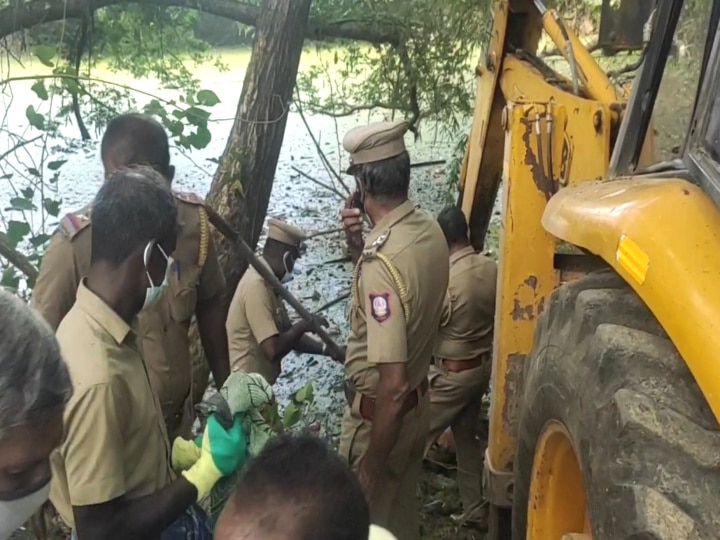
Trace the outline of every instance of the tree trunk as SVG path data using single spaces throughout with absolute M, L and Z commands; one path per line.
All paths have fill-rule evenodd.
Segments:
M 259 17 L 253 49 L 233 127 L 207 198 L 207 203 L 226 218 L 253 249 L 257 245 L 267 210 L 277 164 L 283 140 L 310 10 L 311 0 L 265 0 Z M 232 243 L 216 232 L 214 238 L 218 251 L 221 265 L 226 276 L 228 299 L 232 296 L 239 280 L 247 267 Z
M 294 88 L 308 22 L 311 0 L 265 0 L 258 21 L 251 59 L 246 74 L 233 126 L 206 200 L 207 204 L 217 210 L 254 250 L 257 245 L 268 206 Z M 228 306 L 239 280 L 249 265 L 239 257 L 236 246 L 214 230 L 214 239 L 227 284 L 224 300 Z M 209 369 L 198 339 L 193 339 L 193 400 L 196 405 L 201 401 L 207 385 Z M 190 338 L 197 338 L 197 329 L 194 323 Z

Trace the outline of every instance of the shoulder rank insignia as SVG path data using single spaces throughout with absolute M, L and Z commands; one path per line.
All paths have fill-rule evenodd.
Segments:
M 91 213 L 89 208 L 85 208 L 79 211 L 66 214 L 60 221 L 58 230 L 68 239 L 71 240 L 81 231 L 91 224 Z
M 387 230 L 384 232 L 375 240 L 373 242 L 370 247 L 377 248 L 378 248 L 382 246 L 387 240 L 390 234 L 390 230 Z
M 176 198 L 182 201 L 190 204 L 199 205 L 203 205 L 204 201 L 201 197 L 191 192 L 173 192 Z
M 371 294 L 369 295 L 371 303 L 371 315 L 377 322 L 381 323 L 389 319 L 391 313 L 389 301 L 389 293 L 382 293 L 380 294 Z

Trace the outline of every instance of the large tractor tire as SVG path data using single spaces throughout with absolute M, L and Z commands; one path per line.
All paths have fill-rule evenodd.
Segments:
M 526 363 L 524 401 L 520 420 L 514 478 L 513 540 L 546 540 L 581 538 L 597 540 L 699 540 L 720 538 L 720 429 L 696 382 L 661 326 L 636 294 L 614 272 L 595 273 L 557 288 L 538 323 L 533 350 Z

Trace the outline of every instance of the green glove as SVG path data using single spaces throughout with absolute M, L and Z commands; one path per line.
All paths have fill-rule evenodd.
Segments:
M 219 424 L 214 415 L 210 415 L 203 435 L 200 458 L 189 470 L 181 472 L 183 476 L 198 489 L 198 501 L 202 500 L 212 489 L 218 480 L 235 472 L 245 461 L 247 457 L 247 444 L 240 417 L 236 416 L 232 427 L 227 431 Z

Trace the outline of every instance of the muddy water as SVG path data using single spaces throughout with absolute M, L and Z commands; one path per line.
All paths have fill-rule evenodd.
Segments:
M 344 188 L 326 172 L 312 139 L 299 114 L 290 112 L 267 217 L 282 218 L 303 227 L 309 234 L 339 227 L 338 214 L 341 201 L 337 195 L 294 172 L 293 166 L 344 193 Z M 7 180 L 0 182 L 0 202 L 3 209 L 16 188 L 22 187 L 18 173 L 36 166 L 42 156 L 46 163 L 59 159 L 68 160 L 60 170 L 57 192 L 62 201 L 61 215 L 89 203 L 102 181 L 102 171 L 97 140 L 86 143 L 78 142 L 75 125 L 65 125 L 60 128 L 64 138 L 48 141 L 48 153 L 43 156 L 39 144 L 28 145 L 25 152 L 13 155 L 0 163 L 0 174 L 14 171 L 13 185 Z M 240 93 L 244 71 L 243 58 L 234 57 L 236 64 L 231 73 L 222 73 L 204 68 L 201 85 L 216 92 L 222 103 L 213 108 L 212 141 L 204 150 L 188 152 L 174 147 L 171 158 L 177 170 L 174 188 L 181 191 L 191 191 L 204 196 L 208 191 L 216 165 L 215 161 L 222 154 Z M 342 409 L 341 368 L 324 358 L 292 354 L 284 360 L 283 373 L 276 386 L 281 403 L 308 381 L 313 381 L 317 404 L 310 416 L 318 418 L 331 438 L 339 431 L 339 415 Z M 335 233 L 310 239 L 303 272 L 288 286 L 311 311 L 349 291 L 351 268 L 349 264 L 324 262 L 342 257 L 342 235 Z M 312 132 L 335 169 L 340 170 L 347 166 L 347 159 L 338 142 L 344 132 L 356 125 L 384 118 L 381 113 L 337 119 L 321 116 L 306 116 Z M 444 166 L 412 170 L 412 198 L 435 214 L 447 201 L 445 193 L 446 176 Z M 9 131 L 30 138 L 38 133 L 26 125 L 25 112 L 27 105 L 39 103 L 30 90 L 31 82 L 12 83 L 12 98 L 3 97 L 8 116 L 5 125 Z M 448 158 L 451 145 L 439 141 L 433 125 L 425 125 L 421 140 L 414 141 L 411 134 L 406 139 L 414 162 Z M 344 342 L 347 332 L 347 300 L 324 312 L 330 324 L 330 330 L 340 343 Z M 160 93 L 151 81 L 121 81 L 147 92 Z M 11 144 L 7 135 L 0 133 L 0 156 Z M 39 216 L 35 216 L 33 225 L 36 230 L 42 227 Z M 56 220 L 51 218 L 44 225 L 52 231 Z M 6 221 L 13 218 L 12 212 L 4 211 L 3 216 Z M 150 98 L 137 96 L 140 104 Z M 46 102 L 44 112 L 51 111 Z

